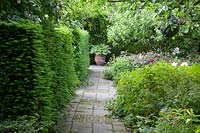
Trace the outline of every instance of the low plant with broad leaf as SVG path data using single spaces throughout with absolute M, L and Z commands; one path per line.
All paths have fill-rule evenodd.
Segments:
M 149 129 L 155 126 L 156 122 L 159 117 L 159 112 L 164 108 L 178 108 L 193 109 L 195 116 L 200 114 L 200 72 L 200 65 L 186 66 L 173 66 L 169 63 L 161 61 L 156 63 L 151 66 L 147 65 L 141 68 L 131 71 L 126 72 L 120 75 L 117 80 L 117 97 L 111 103 L 110 111 L 112 115 L 123 119 L 126 124 L 132 128 L 138 131 L 142 128 Z

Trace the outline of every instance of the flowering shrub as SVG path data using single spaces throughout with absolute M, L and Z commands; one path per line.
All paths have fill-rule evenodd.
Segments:
M 166 55 L 160 54 L 156 52 L 149 52 L 145 53 L 141 54 L 141 53 L 137 55 L 132 55 L 134 54 L 127 56 L 125 56 L 125 58 L 131 61 L 136 65 L 141 67 L 148 64 L 151 65 L 152 65 L 157 62 L 163 60 L 167 62 L 169 62 L 170 57 Z
M 145 57 L 143 57 L 147 65 L 148 64 L 152 64 L 158 61 L 162 60 L 166 60 L 169 58 L 166 56 L 164 56 L 158 53 L 148 52 L 143 56 Z
M 172 64 L 172 66 L 191 66 L 192 64 L 196 64 L 200 63 L 200 56 L 197 55 L 193 56 L 189 56 L 186 58 L 181 58 L 180 56 L 181 50 L 177 47 L 173 49 L 171 49 L 171 52 L 164 52 L 160 51 L 156 52 L 151 52 L 141 53 L 136 55 L 132 54 L 128 56 L 126 56 L 124 57 L 131 61 L 135 64 L 136 64 L 141 67 L 148 64 L 151 65 L 155 64 L 157 62 L 162 60 L 166 62 L 168 62 Z

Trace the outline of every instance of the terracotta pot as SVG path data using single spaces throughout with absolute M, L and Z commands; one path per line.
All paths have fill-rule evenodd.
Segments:
M 103 65 L 105 62 L 106 56 L 104 55 L 95 55 L 95 61 L 97 65 Z

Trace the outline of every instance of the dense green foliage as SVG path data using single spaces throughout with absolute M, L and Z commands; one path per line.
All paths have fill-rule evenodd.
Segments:
M 170 64 L 160 62 L 155 64 L 151 68 L 150 66 L 146 66 L 142 68 L 139 68 L 134 71 L 128 72 L 120 75 L 117 86 L 117 96 L 115 102 L 112 103 L 110 107 L 112 110 L 112 115 L 124 118 L 125 122 L 132 125 L 133 127 L 142 121 L 141 117 L 147 118 L 151 120 L 150 122 L 143 123 L 138 126 L 152 126 L 156 123 L 151 122 L 157 117 L 160 111 L 164 108 L 170 108 L 168 107 L 177 108 L 193 108 L 195 115 L 200 113 L 199 107 L 200 107 L 199 101 L 200 97 L 200 83 L 200 79 L 199 66 L 185 67 L 175 67 Z
M 23 19 L 27 19 L 35 21 L 42 23 L 47 23 L 55 21 L 57 22 L 60 19 L 61 15 L 59 10 L 61 9 L 61 3 L 63 2 L 56 0 L 51 0 L 53 1 L 45 0 L 9 0 L 11 1 L 5 0 L 1 0 L 0 5 L 0 18 L 1 20 L 10 21 L 18 21 L 23 18 Z
M 147 9 L 140 9 L 142 10 L 134 11 L 134 13 L 130 11 L 126 11 L 125 13 L 121 13 L 117 14 L 112 21 L 113 21 L 113 26 L 110 27 L 108 31 L 108 36 L 109 40 L 114 46 L 115 47 L 122 50 L 127 50 L 130 52 L 136 53 L 148 50 L 152 47 L 153 44 L 155 48 L 156 46 L 162 38 L 157 35 L 161 35 L 161 32 L 159 32 L 158 27 L 158 19 L 159 19 L 154 11 L 150 11 Z
M 90 35 L 89 43 L 91 48 L 93 46 L 91 45 L 96 45 L 103 44 L 107 45 L 108 44 L 107 33 L 107 28 L 109 24 L 108 21 L 108 17 L 106 12 L 100 11 L 99 11 L 101 7 L 97 5 L 94 4 L 90 10 L 92 10 L 92 15 L 91 13 L 88 17 L 84 18 L 82 24 L 84 29 L 87 30 Z M 91 60 L 90 63 L 94 63 L 93 56 L 93 55 L 90 56 Z M 110 52 L 106 52 L 107 55 Z M 87 8 L 87 5 L 84 6 Z M 100 8 L 97 8 L 98 7 Z
M 200 121 L 199 119 L 200 115 L 195 115 L 192 109 L 186 109 L 181 108 L 177 109 L 164 109 L 160 111 L 159 116 L 160 116 L 158 120 L 154 129 L 155 132 L 160 133 L 178 132 L 185 133 L 198 133 L 200 130 L 200 125 L 198 124 L 193 124 L 195 123 L 199 123 Z
M 12 1 L 2 0 L 0 3 L 1 20 L 6 20 L 10 21 L 15 20 L 19 20 L 23 18 L 36 21 L 43 24 L 50 23 L 64 23 L 74 28 L 75 27 L 83 28 L 89 32 L 90 36 L 90 44 L 94 45 L 102 43 L 108 44 L 108 38 L 113 47 L 118 49 L 111 49 L 117 54 L 122 48 L 127 49 L 134 53 L 159 47 L 163 49 L 170 50 L 166 48 L 173 48 L 177 46 L 184 50 L 183 55 L 191 54 L 193 52 L 199 51 L 199 27 L 199 10 L 200 8 L 198 0 L 182 1 L 163 1 L 159 0 L 153 1 L 146 1 L 132 0 L 124 2 L 108 2 L 104 0 L 100 1 L 95 1 L 89 0 L 85 1 L 79 0 L 55 0 L 51 1 L 43 0 L 26 0 L 22 1 L 20 0 Z M 108 35 L 107 34 L 107 29 L 109 26 Z
M 112 12 L 109 16 L 109 20 L 111 21 L 111 25 L 108 30 L 108 36 L 109 40 L 115 48 L 120 49 L 126 49 L 133 53 L 137 53 L 154 49 L 159 48 L 166 51 L 172 48 L 179 47 L 182 51 L 183 57 L 189 54 L 193 54 L 199 50 L 200 43 L 198 38 L 200 34 L 199 18 L 200 14 L 199 13 L 200 8 L 199 4 L 195 3 L 195 0 L 189 1 L 181 1 L 182 3 L 175 1 L 153 1 L 155 2 L 147 1 L 137 1 L 126 3 L 113 3 L 113 9 L 116 12 Z
M 75 58 L 76 62 L 75 60 L 75 65 L 76 73 L 80 80 L 82 81 L 86 79 L 88 72 L 88 68 L 90 63 L 89 52 L 89 35 L 87 31 L 82 30 L 78 29 L 80 30 L 75 30 L 74 33 L 74 38 L 73 45 L 75 50 L 74 51 Z
M 52 114 L 52 103 L 51 105 L 52 98 L 51 83 L 52 73 L 49 67 L 48 68 L 49 64 L 45 55 L 45 50 L 43 41 L 44 37 L 42 34 L 42 30 L 41 26 L 36 24 L 30 23 L 21 24 L 15 23 L 10 24 L 4 23 L 0 23 L 1 29 L 0 33 L 1 39 L 1 44 L 0 48 L 1 54 L 0 62 L 1 66 L 0 72 L 1 76 L 0 80 L 0 90 L 1 94 L 0 101 L 1 99 L 0 108 L 1 122 L 8 119 L 10 120 L 14 120 L 19 117 L 27 115 L 28 116 L 36 117 L 38 120 L 31 123 L 33 127 L 37 125 L 36 130 L 40 129 L 39 128 L 48 126 L 48 124 L 51 124 Z M 10 132 L 14 132 L 15 127 L 12 126 L 13 130 L 7 130 Z M 5 131 L 2 128 L 1 131 Z M 18 131 L 18 129 L 15 130 Z
M 93 23 L 94 25 L 98 25 L 100 24 L 96 24 L 91 21 L 89 20 L 93 20 L 95 18 L 99 19 L 99 15 L 105 15 L 106 12 L 105 7 L 104 5 L 106 0 L 97 1 L 89 0 L 85 1 L 81 0 L 63 0 L 63 4 L 65 1 L 66 3 L 62 5 L 64 6 L 63 7 L 61 11 L 63 20 L 63 23 L 65 23 L 73 28 L 81 27 L 83 28 L 85 24 L 89 24 L 89 28 L 91 28 L 92 24 Z M 85 21 L 88 20 L 89 22 Z M 105 31 L 102 32 L 106 33 Z M 94 30 L 96 29 L 94 28 L 93 28 Z
M 107 15 L 100 12 L 97 12 L 98 14 L 94 16 L 90 16 L 92 17 L 86 19 L 84 22 L 84 29 L 88 31 L 91 36 L 90 39 L 90 44 L 95 45 L 103 43 L 103 44 L 107 44 L 107 25 L 108 27 Z
M 61 11 L 63 15 L 63 22 L 71 27 L 76 29 L 77 27 L 82 29 L 87 30 L 90 36 L 89 41 L 89 46 L 94 45 L 102 44 L 102 43 L 107 45 L 108 44 L 107 33 L 107 28 L 109 24 L 108 19 L 108 15 L 105 5 L 104 7 L 105 2 L 104 0 L 100 1 L 84 1 L 72 0 L 74 1 L 69 1 L 64 7 L 62 11 Z M 90 56 L 91 60 L 90 63 L 94 63 L 93 56 L 93 55 Z
M 73 28 L 81 28 L 85 30 L 87 30 L 90 35 L 89 43 L 93 45 L 100 44 L 102 43 L 107 44 L 107 27 L 109 23 L 108 22 L 108 14 L 105 5 L 105 0 L 98 1 L 86 0 L 88 1 L 73 0 L 69 0 L 71 1 L 66 1 L 65 0 L 66 4 L 64 4 L 62 9 L 61 12 L 63 15 L 62 17 L 64 21 L 61 23 L 64 23 L 68 25 Z
M 74 61 L 74 57 L 72 43 L 72 35 L 71 30 L 66 27 L 61 27 L 51 31 L 49 30 L 44 31 L 40 25 L 28 22 L 24 23 L 5 23 L 1 22 L 0 27 L 1 40 L 0 51 L 1 51 L 0 62 L 1 67 L 0 72 L 0 90 L 1 94 L 0 113 L 1 119 L 0 130 L 3 132 L 39 132 L 37 131 L 47 132 L 49 127 L 55 122 L 62 108 L 66 106 L 75 89 L 78 79 L 75 72 Z
M 54 101 L 55 101 L 54 105 L 57 106 L 54 108 L 59 110 L 69 102 L 70 98 L 74 91 L 74 89 L 77 83 L 77 77 L 76 75 L 74 66 L 75 62 L 74 57 L 72 44 L 73 40 L 73 36 L 70 29 L 65 26 L 57 28 L 53 29 L 55 30 L 49 31 L 48 30 L 44 33 L 46 33 L 46 38 L 45 42 L 49 61 L 50 62 L 50 66 L 53 71 L 53 83 L 51 87 L 52 87 L 54 96 Z
M 120 73 L 125 72 L 132 70 L 134 70 L 136 66 L 130 61 L 127 59 L 123 57 L 117 57 L 108 62 L 108 68 L 103 71 L 103 74 L 104 78 L 112 80 L 115 80 L 118 76 Z

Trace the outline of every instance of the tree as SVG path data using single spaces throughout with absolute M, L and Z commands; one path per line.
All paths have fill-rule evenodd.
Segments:
M 60 10 L 62 1 L 60 0 L 50 0 L 52 1 L 46 0 L 1 0 L 0 3 L 0 18 L 1 20 L 12 21 L 17 21 L 21 19 L 22 18 L 36 21 L 42 23 L 43 23 L 46 21 L 53 21 L 57 22 L 58 21 L 60 17 L 59 10 Z

